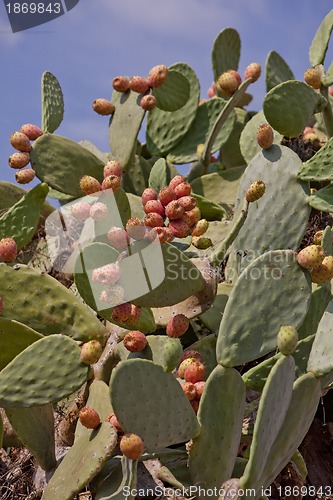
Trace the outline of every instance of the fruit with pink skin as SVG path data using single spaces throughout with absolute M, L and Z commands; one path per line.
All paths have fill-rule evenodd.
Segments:
M 125 457 L 131 460 L 138 460 L 142 455 L 144 451 L 144 444 L 142 440 L 138 435 L 132 433 L 130 434 L 124 434 L 121 439 L 119 445 L 121 451 Z
M 102 190 L 106 190 L 110 189 L 114 192 L 115 192 L 120 188 L 121 184 L 121 177 L 114 175 L 110 175 L 106 177 L 105 177 L 102 183 Z
M 197 360 L 193 357 L 194 358 L 190 357 L 191 358 L 187 358 L 183 361 L 180 364 L 177 371 L 180 378 L 184 378 L 185 371 L 188 366 L 190 366 L 190 364 L 195 363 Z
M 179 238 L 185 238 L 190 235 L 191 231 L 189 226 L 183 220 L 179 219 L 177 220 L 171 220 L 169 223 L 169 228 L 174 237 Z
M 126 323 L 128 319 L 131 315 L 131 304 L 129 303 L 124 303 L 115 307 L 112 312 L 112 319 L 120 323 Z
M 158 195 L 158 198 L 164 207 L 168 205 L 171 201 L 176 200 L 176 195 L 173 189 L 172 189 L 168 186 L 164 186 L 166 187 L 162 187 Z
M 149 85 L 148 80 L 144 78 L 139 76 L 134 76 L 130 78 L 129 83 L 129 88 L 133 91 L 139 93 L 144 93 L 148 91 L 149 89 Z
M 170 220 L 174 220 L 181 219 L 183 215 L 185 212 L 185 208 L 184 208 L 179 200 L 175 200 L 170 202 L 167 206 L 165 210 L 165 214 Z
M 149 111 L 153 110 L 156 106 L 157 102 L 157 100 L 155 96 L 150 94 L 142 97 L 141 101 L 140 99 L 140 104 L 141 108 L 145 110 L 145 111 Z
M 320 89 L 322 84 L 322 80 L 323 72 L 320 66 L 316 66 L 306 70 L 304 74 L 304 79 L 306 83 L 310 86 L 315 89 Z
M 102 98 L 98 98 L 93 101 L 92 107 L 93 109 L 97 114 L 105 116 L 110 115 L 115 112 L 115 107 L 113 103 L 110 101 L 106 99 Z
M 192 230 L 192 236 L 197 236 L 195 237 L 202 236 L 207 231 L 209 226 L 209 222 L 205 219 L 202 219 L 198 221 Z
M 92 340 L 83 344 L 81 348 L 80 359 L 84 364 L 90 365 L 96 363 L 99 359 L 101 355 L 103 350 L 102 346 L 100 342 L 96 340 Z
M 87 428 L 90 429 L 96 429 L 101 423 L 101 421 L 99 416 L 97 412 L 92 408 L 88 407 L 85 407 L 80 410 L 79 415 L 79 419 L 82 425 Z
M 182 182 L 184 183 L 181 183 L 174 188 L 174 191 L 177 199 L 182 198 L 180 197 L 185 197 L 190 195 L 192 189 L 190 184 L 186 182 Z
M 190 401 L 190 403 L 196 415 L 198 413 L 199 407 L 199 401 L 196 399 L 194 399 Z
M 198 361 L 194 361 L 196 362 L 192 363 L 185 369 L 184 374 L 184 378 L 186 382 L 190 382 L 194 384 L 203 380 L 205 376 L 205 369 L 204 364 Z
M 155 214 L 155 212 L 164 217 L 165 213 L 165 210 L 162 204 L 159 200 L 149 200 L 144 206 L 144 210 L 146 214 L 154 212 Z
M 35 140 L 42 135 L 43 135 L 43 131 L 37 126 L 32 124 L 23 124 L 20 129 L 20 132 L 26 135 L 29 139 L 30 140 L 34 141 Z
M 251 184 L 245 194 L 246 201 L 250 203 L 258 200 L 264 195 L 265 191 L 265 184 L 263 181 L 259 180 Z
M 198 381 L 200 382 L 196 382 L 194 385 L 196 389 L 197 394 L 197 398 L 200 399 L 202 395 L 206 382 L 204 381 Z
M 182 384 L 182 388 L 189 401 L 191 401 L 196 398 L 197 394 L 196 388 L 194 384 L 187 382 L 186 382 Z
M 181 314 L 176 314 L 175 316 L 170 319 L 166 327 L 166 332 L 169 337 L 177 338 L 181 336 L 188 330 L 189 326 L 189 320 L 185 315 Z
M 103 266 L 92 271 L 92 280 L 100 284 L 109 285 L 113 285 L 120 279 L 121 271 L 118 263 L 112 263 Z
M 9 157 L 8 162 L 10 167 L 16 169 L 20 169 L 25 167 L 30 161 L 30 157 L 29 153 L 25 152 L 16 152 Z
M 136 240 L 140 240 L 144 238 L 146 233 L 146 228 L 144 224 L 140 219 L 136 218 L 131 218 L 127 221 L 126 226 L 126 230 L 128 234 L 129 237 L 132 238 Z
M 164 219 L 159 214 L 152 212 L 145 216 L 144 221 L 145 226 L 150 227 L 162 227 L 164 223 Z
M 10 237 L 6 238 L 4 238 L 0 240 L 0 258 L 5 262 L 11 262 L 15 260 L 17 256 L 18 250 L 17 245 L 14 239 Z
M 125 348 L 131 352 L 140 352 L 146 347 L 147 343 L 147 339 L 145 335 L 145 334 L 140 331 L 136 330 L 135 330 L 128 332 L 125 336 L 123 341 L 124 343 Z
M 223 96 L 227 97 L 231 97 L 237 90 L 239 85 L 237 80 L 236 77 L 229 72 L 223 72 L 219 77 L 216 85 L 218 90 Z
M 17 183 L 22 184 L 27 184 L 31 182 L 35 177 L 36 175 L 35 171 L 31 168 L 26 168 L 15 173 L 15 178 Z
M 104 167 L 104 178 L 105 178 L 111 175 L 116 175 L 114 176 L 121 177 L 122 175 L 122 167 L 120 162 L 116 160 L 111 160 L 107 162 Z
M 102 189 L 101 185 L 97 179 L 91 176 L 86 175 L 81 178 L 80 183 L 80 188 L 82 192 L 86 195 L 91 195 L 98 192 Z
M 163 227 L 154 227 L 156 228 L 152 228 L 151 233 L 150 237 L 154 240 L 156 239 L 156 233 L 160 244 L 162 244 L 168 241 L 169 237 L 167 233 L 167 228 Z
M 126 249 L 129 244 L 129 238 L 127 233 L 125 229 L 113 226 L 109 231 L 108 230 L 107 237 L 112 246 L 116 249 L 121 251 L 122 250 Z
M 331 96 L 333 96 L 333 87 L 329 87 L 328 90 L 328 94 Z
M 178 200 L 180 204 L 184 209 L 185 211 L 189 211 L 194 209 L 196 206 L 196 201 L 195 197 L 186 195 L 178 199 Z
M 156 191 L 152 188 L 146 188 L 143 192 L 141 196 L 142 198 L 142 204 L 144 205 L 149 201 L 153 200 L 157 200 L 157 195 Z
M 163 228 L 165 229 L 166 241 L 167 243 L 171 243 L 173 241 L 174 237 L 174 235 L 172 233 L 171 229 L 168 227 Z
M 30 141 L 27 135 L 21 132 L 14 132 L 10 137 L 10 142 L 13 147 L 19 151 L 24 152 L 28 152 L 31 150 L 31 146 Z
M 179 363 L 180 364 L 185 360 L 191 358 L 203 362 L 204 359 L 201 353 L 192 349 L 191 350 L 187 350 L 182 353 Z
M 187 225 L 191 228 L 197 223 L 198 219 L 197 215 L 191 210 L 192 211 L 187 211 L 183 214 L 182 219 Z M 200 216 L 199 217 L 200 219 Z
M 87 220 L 90 216 L 90 212 L 91 206 L 89 203 L 85 202 L 81 201 L 83 202 L 78 202 L 72 205 L 71 208 L 71 214 L 75 219 L 83 221 Z
M 301 250 L 297 255 L 297 261 L 300 266 L 308 270 L 313 269 L 321 265 L 325 256 L 324 249 L 319 245 L 309 245 Z
M 210 98 L 216 97 L 216 86 L 214 81 L 213 81 L 211 86 L 209 88 L 207 93 Z
M 115 428 L 118 434 L 119 433 L 123 433 L 124 431 L 124 430 L 116 416 L 115 413 L 111 413 L 106 417 L 106 421 L 111 423 Z
M 172 189 L 173 189 L 178 185 L 185 181 L 184 177 L 180 175 L 175 175 L 177 176 L 173 177 L 169 183 L 169 187 Z
M 333 277 L 333 257 L 331 256 L 326 256 L 323 260 L 321 264 L 315 268 L 310 272 L 311 276 L 312 282 L 319 284 L 321 284 L 330 281 Z
M 162 85 L 166 79 L 168 74 L 168 68 L 164 65 L 159 65 L 155 66 L 149 71 L 148 80 L 150 87 L 155 88 L 156 88 Z
M 267 123 L 260 125 L 257 131 L 256 137 L 259 146 L 264 149 L 268 149 L 272 146 L 274 139 L 274 132 L 271 126 Z
M 240 74 L 235 70 L 231 70 L 233 69 L 229 70 L 228 69 L 228 73 L 229 73 L 235 77 L 237 81 L 239 87 L 240 84 L 241 86 L 242 80 Z
M 253 62 L 246 67 L 244 74 L 244 78 L 245 80 L 249 78 L 253 79 L 252 80 L 252 82 L 254 82 L 258 80 L 261 74 L 261 68 L 260 64 Z
M 118 76 L 113 79 L 112 85 L 114 89 L 115 90 L 119 92 L 126 92 L 129 88 L 129 78 L 125 76 Z
M 100 296 L 100 300 L 111 307 L 114 307 L 124 302 L 125 291 L 124 290 L 122 286 L 116 284 L 116 285 L 108 287 L 108 288 L 102 291 Z
M 105 219 L 106 218 L 108 214 L 108 210 L 107 206 L 103 203 L 99 202 L 92 204 L 90 211 L 90 216 L 93 220 L 97 221 L 101 221 Z
M 129 316 L 126 321 L 126 324 L 130 325 L 134 324 L 138 322 L 141 316 L 142 312 L 141 307 L 134 304 L 130 304 L 131 306 L 131 311 Z

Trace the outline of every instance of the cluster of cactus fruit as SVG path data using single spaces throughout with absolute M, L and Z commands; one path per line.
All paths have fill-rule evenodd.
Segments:
M 109 130 L 111 154 L 101 152 L 89 141 L 78 143 L 54 134 L 63 119 L 63 96 L 59 82 L 49 71 L 42 75 L 42 126 L 25 125 L 9 139 L 17 151 L 9 159 L 10 167 L 17 169 L 16 182 L 26 183 L 37 177 L 42 182 L 28 192 L 7 183 L 0 183 L 0 190 L 5 193 L 0 220 L 0 277 L 1 281 L 0 352 L 0 404 L 7 419 L 0 426 L 0 442 L 6 448 L 11 427 L 19 444 L 29 449 L 42 469 L 50 472 L 42 499 L 69 500 L 87 486 L 96 499 L 113 498 L 135 489 L 138 463 L 155 460 L 159 479 L 174 487 L 201 487 L 197 496 L 223 498 L 231 484 L 240 493 L 232 498 L 266 498 L 263 493 L 292 458 L 297 465 L 301 483 L 305 484 L 304 463 L 298 449 L 313 420 L 322 392 L 333 388 L 332 294 L 333 258 L 331 226 L 313 232 L 311 245 L 302 244 L 313 209 L 333 213 L 332 167 L 333 151 L 333 113 L 329 87 L 333 82 L 332 64 L 325 73 L 325 56 L 333 25 L 333 10 L 321 24 L 309 50 L 311 68 L 305 72 L 305 82 L 297 81 L 288 65 L 275 51 L 269 53 L 266 63 L 267 93 L 263 101 L 263 110 L 253 114 L 245 109 L 253 97 L 245 91 L 261 76 L 261 65 L 252 62 L 246 69 L 243 83 L 239 74 L 240 37 L 232 27 L 220 31 L 212 50 L 214 81 L 208 92 L 209 100 L 200 100 L 200 85 L 192 68 L 184 63 L 153 67 L 148 77 L 114 78 L 112 100 L 96 99 L 92 108 L 101 115 L 110 115 Z M 67 405 L 67 420 L 76 423 L 65 456 L 55 459 L 54 412 L 58 405 Z M 147 110 L 146 144 L 137 138 Z M 309 159 L 300 159 L 308 143 L 318 150 Z M 56 270 L 68 276 L 67 287 L 50 275 Z M 58 211 L 44 201 L 48 194 L 61 203 Z M 175 165 L 192 164 L 188 174 L 180 175 Z M 299 155 L 285 145 L 291 138 L 298 143 Z M 79 394 L 85 400 L 81 408 L 70 406 Z M 251 433 L 245 423 L 250 414 L 256 417 Z M 46 237 L 34 238 L 40 227 L 45 227 Z M 28 247 L 35 249 L 32 256 L 23 251 Z M 247 389 L 257 396 L 252 402 Z

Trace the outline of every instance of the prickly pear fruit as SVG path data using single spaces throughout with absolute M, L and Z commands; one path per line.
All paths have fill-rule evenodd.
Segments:
M 9 157 L 8 162 L 10 167 L 16 169 L 20 169 L 25 167 L 30 161 L 30 157 L 29 153 L 25 152 L 16 152 Z
M 135 460 L 139 459 L 142 455 L 144 450 L 144 444 L 141 438 L 137 434 L 131 433 L 133 434 L 124 434 L 121 439 L 119 445 L 121 451 L 125 457 L 131 460 Z
M 100 342 L 96 340 L 92 340 L 83 344 L 81 348 L 80 360 L 84 363 L 88 365 L 90 365 L 96 363 L 99 359 L 101 355 L 103 350 L 102 346 Z
M 149 240 L 154 242 L 158 240 L 155 239 L 158 238 L 159 243 L 162 244 L 170 240 L 167 231 L 168 228 L 164 227 L 162 227 L 156 226 L 158 227 L 151 228 L 147 233 L 147 237 Z
M 239 85 L 237 80 L 236 77 L 229 72 L 228 71 L 223 73 L 219 76 L 219 77 L 216 85 L 218 90 L 223 96 L 227 97 L 231 97 L 237 90 Z
M 94 111 L 98 114 L 106 116 L 106 115 L 110 115 L 115 112 L 115 107 L 113 103 L 107 99 L 99 98 L 93 101 L 92 107 Z
M 158 195 L 158 198 L 164 207 L 166 206 L 172 201 L 176 199 L 175 191 L 168 186 L 163 186 L 165 187 L 162 187 Z
M 0 258 L 5 262 L 11 262 L 15 260 L 17 255 L 18 250 L 17 245 L 14 239 L 10 237 L 6 238 L 4 238 L 0 240 Z
M 87 220 L 90 216 L 90 212 L 91 206 L 88 202 L 84 202 L 82 201 L 76 203 L 71 206 L 71 214 L 75 219 L 83 221 Z
M 86 195 L 91 195 L 98 192 L 102 189 L 101 185 L 97 179 L 91 176 L 86 175 L 81 178 L 80 183 L 80 188 L 82 192 Z
M 142 198 L 142 204 L 144 205 L 149 201 L 153 200 L 157 200 L 157 195 L 156 191 L 152 188 L 146 188 L 143 192 L 141 196 Z
M 121 177 L 122 173 L 122 166 L 120 162 L 116 160 L 111 160 L 107 162 L 104 167 L 104 178 L 105 178 L 111 175 L 114 175 L 118 177 Z
M 189 326 L 189 319 L 183 314 L 176 314 L 175 316 L 170 319 L 166 327 L 166 332 L 169 337 L 176 337 L 176 338 L 181 336 L 188 330 Z
M 209 88 L 207 92 L 208 96 L 208 97 L 212 98 L 216 97 L 216 85 L 214 81 L 213 81 L 211 86 Z
M 140 331 L 136 330 L 135 330 L 128 332 L 125 336 L 123 341 L 125 348 L 131 352 L 140 352 L 145 348 L 147 344 L 147 340 L 145 334 Z
M 280 352 L 284 355 L 289 355 L 293 353 L 297 345 L 298 339 L 298 332 L 294 327 L 290 326 L 282 326 L 278 332 L 277 341 L 277 345 Z
M 322 230 L 320 230 L 316 232 L 313 237 L 313 243 L 316 245 L 321 245 L 323 235 L 324 231 Z
M 185 197 L 190 195 L 191 191 L 192 188 L 190 184 L 186 182 L 184 182 L 179 184 L 174 188 L 174 192 L 175 194 L 177 199 L 182 198 L 180 197 Z
M 97 221 L 101 221 L 105 219 L 106 218 L 108 214 L 108 209 L 107 207 L 104 203 L 98 202 L 91 206 L 90 212 L 90 216 L 93 220 Z
M 102 291 L 100 296 L 100 300 L 111 307 L 114 307 L 124 302 L 124 298 L 125 294 L 124 288 L 121 286 L 116 284 L 116 285 L 108 287 L 108 288 Z
M 107 236 L 108 239 L 111 244 L 115 249 L 120 250 L 120 251 L 126 249 L 129 244 L 129 238 L 127 232 L 122 228 L 116 227 L 114 226 L 108 231 Z
M 142 97 L 141 101 L 140 99 L 140 104 L 141 108 L 145 110 L 145 111 L 149 111 L 153 110 L 156 106 L 157 102 L 157 100 L 155 96 L 150 94 Z
M 99 416 L 97 412 L 92 408 L 88 407 L 84 407 L 80 410 L 79 415 L 79 419 L 82 425 L 87 428 L 90 429 L 95 429 L 100 425 L 101 421 Z
M 141 316 L 142 311 L 140 306 L 137 306 L 133 304 L 131 304 L 131 311 L 129 316 L 126 321 L 127 324 L 129 325 L 134 324 L 138 322 Z
M 128 234 L 129 237 L 134 239 L 136 240 L 140 240 L 144 238 L 146 233 L 146 228 L 144 224 L 140 219 L 136 218 L 129 218 L 126 224 L 126 230 Z
M 113 79 L 112 85 L 114 89 L 115 90 L 119 92 L 126 92 L 129 88 L 129 78 L 125 76 L 118 76 Z
M 43 131 L 37 126 L 32 124 L 23 124 L 20 129 L 20 132 L 26 135 L 29 139 L 30 140 L 34 141 L 35 140 L 42 135 L 43 135 Z
M 185 222 L 190 226 L 188 227 L 192 227 L 200 220 L 201 214 L 200 210 L 197 206 L 190 210 L 187 211 L 183 214 L 182 219 Z
M 92 273 L 92 280 L 98 283 L 103 284 L 113 285 L 119 280 L 121 273 L 119 265 L 116 263 L 111 263 L 96 269 Z
M 210 248 L 213 244 L 211 239 L 203 236 L 198 236 L 200 237 L 193 236 L 192 239 L 192 244 L 197 248 L 203 250 Z
M 196 399 L 194 399 L 190 401 L 190 403 L 196 415 L 198 413 L 199 407 L 199 401 Z
M 200 399 L 202 395 L 206 382 L 204 381 L 198 381 L 200 382 L 196 382 L 194 385 L 196 389 L 197 394 L 197 398 Z
M 122 304 L 117 306 L 113 309 L 112 314 L 112 319 L 120 323 L 126 323 L 131 314 L 131 304 L 129 303 L 124 303 Z
M 152 212 L 145 216 L 144 221 L 145 226 L 150 227 L 159 227 L 163 226 L 164 222 L 164 219 L 159 214 Z
M 162 85 L 167 77 L 168 73 L 168 68 L 164 65 L 159 65 L 155 66 L 149 71 L 148 80 L 150 87 L 155 88 L 156 88 Z
M 22 184 L 27 184 L 31 182 L 35 177 L 36 175 L 35 171 L 31 168 L 27 168 L 19 171 L 15 173 L 15 178 L 17 183 Z
M 231 70 L 233 69 L 229 70 L 228 69 L 228 73 L 229 73 L 235 77 L 237 81 L 238 85 L 239 86 L 242 82 L 242 80 L 240 74 L 235 70 Z
M 315 268 L 310 272 L 312 281 L 315 283 L 320 284 L 329 281 L 333 278 L 333 258 L 332 256 L 328 256 L 323 259 L 323 260 L 321 264 Z
M 203 380 L 205 376 L 205 369 L 204 364 L 198 361 L 194 361 L 196 362 L 192 363 L 185 369 L 184 374 L 184 378 L 186 382 L 190 382 L 194 384 L 194 383 L 199 382 Z
M 263 181 L 259 180 L 251 184 L 246 193 L 245 197 L 248 203 L 256 201 L 262 197 L 264 195 L 265 191 L 265 185 Z
M 190 358 L 203 362 L 204 360 L 204 359 L 201 353 L 192 349 L 191 350 L 187 350 L 182 353 L 179 363 L 179 365 L 185 360 Z
M 172 220 L 170 221 L 168 226 L 171 231 L 172 235 L 177 238 L 185 238 L 190 235 L 191 230 L 189 226 L 183 220 L 179 219 L 177 220 Z
M 306 83 L 310 86 L 315 89 L 320 89 L 322 84 L 322 80 L 323 72 L 321 67 L 319 66 L 314 66 L 316 67 L 309 68 L 305 71 L 304 75 L 304 79 Z
M 165 214 L 170 220 L 174 220 L 181 219 L 183 215 L 185 212 L 185 208 L 184 208 L 179 200 L 173 200 L 167 205 L 165 210 Z
M 144 93 L 148 91 L 149 89 L 149 85 L 148 80 L 144 78 L 139 76 L 134 76 L 130 78 L 129 83 L 129 88 L 133 91 L 139 93 Z
M 31 150 L 31 146 L 30 141 L 27 135 L 21 132 L 14 132 L 10 137 L 10 142 L 13 147 L 19 151 L 24 152 L 28 152 Z
M 202 219 L 198 221 L 192 230 L 192 236 L 198 237 L 203 235 L 207 230 L 209 226 L 209 224 L 207 220 L 206 219 Z
M 260 125 L 257 131 L 257 141 L 260 147 L 264 149 L 268 149 L 272 146 L 274 139 L 274 133 L 272 127 L 267 123 Z
M 146 214 L 153 212 L 155 213 L 155 212 L 164 217 L 165 213 L 165 210 L 162 204 L 159 200 L 149 200 L 144 206 L 144 210 Z
M 195 197 L 187 195 L 188 196 L 184 196 L 178 199 L 178 201 L 185 211 L 188 211 L 186 212 L 193 210 L 196 206 L 196 201 Z
M 122 433 L 124 432 L 123 428 L 120 423 L 115 414 L 116 413 L 111 413 L 106 417 L 106 421 L 110 422 L 115 428 L 117 432 L 118 433 Z
M 197 392 L 194 384 L 193 383 L 185 382 L 182 384 L 182 388 L 188 399 L 191 401 L 196 398 L 197 394 Z
M 114 192 L 115 192 L 120 188 L 121 184 L 121 177 L 114 175 L 110 175 L 106 177 L 105 177 L 102 183 L 102 190 L 106 190 L 110 189 Z
M 317 245 L 311 245 L 302 249 L 297 255 L 297 261 L 300 266 L 306 269 L 310 270 L 315 268 L 319 266 L 322 262 L 325 256 L 324 250 L 321 246 Z
M 169 187 L 172 189 L 173 189 L 178 185 L 185 181 L 184 177 L 180 175 L 175 175 L 177 176 L 173 177 L 169 183 Z
M 183 360 L 180 364 L 177 371 L 178 375 L 178 377 L 183 378 L 184 378 L 185 371 L 188 366 L 193 363 L 197 361 L 199 361 L 193 357 L 191 357 Z
M 245 70 L 244 77 L 245 80 L 249 78 L 253 79 L 252 80 L 252 82 L 254 82 L 258 80 L 261 74 L 261 68 L 260 64 L 254 62 L 247 66 Z

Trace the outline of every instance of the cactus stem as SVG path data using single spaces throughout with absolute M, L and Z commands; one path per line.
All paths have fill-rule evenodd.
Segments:
M 326 131 L 326 132 L 328 139 L 332 137 L 333 135 L 333 113 L 331 104 L 329 98 L 328 92 L 328 88 L 322 86 L 320 93 L 326 98 L 327 102 L 327 106 L 322 110 L 322 115 L 324 120 Z

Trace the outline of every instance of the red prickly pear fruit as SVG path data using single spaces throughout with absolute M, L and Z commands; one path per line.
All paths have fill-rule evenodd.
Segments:
M 166 242 L 171 243 L 174 239 L 174 235 L 172 233 L 171 229 L 169 227 L 165 227 Z
M 188 350 L 187 350 L 182 353 L 179 363 L 179 365 L 185 360 L 190 358 L 203 362 L 204 360 L 203 355 L 199 352 L 192 349 Z
M 331 96 L 333 96 L 333 87 L 329 87 L 328 90 L 328 94 Z
M 17 183 L 22 184 L 27 184 L 31 182 L 35 177 L 36 175 L 35 171 L 31 168 L 26 168 L 15 173 L 15 178 Z
M 190 403 L 196 415 L 198 413 L 199 407 L 199 401 L 195 399 L 194 399 L 190 401 Z
M 188 196 L 184 196 L 178 199 L 178 201 L 185 211 L 189 211 L 194 209 L 196 206 L 196 201 L 195 197 L 187 195 Z
M 203 380 L 205 376 L 205 369 L 204 364 L 198 361 L 194 361 L 196 362 L 192 363 L 185 369 L 184 374 L 184 378 L 186 382 L 190 382 L 194 384 L 194 383 L 199 382 Z
M 174 192 L 176 196 L 177 199 L 191 195 L 190 194 L 192 189 L 190 184 L 186 182 L 182 182 L 184 183 L 181 183 L 174 188 Z
M 173 201 L 172 201 L 167 205 L 165 210 L 165 214 L 170 220 L 174 220 L 181 219 L 183 215 L 185 212 L 185 208 L 184 208 L 179 200 L 175 200 Z
M 90 365 L 96 363 L 99 359 L 101 355 L 103 350 L 102 346 L 100 342 L 96 340 L 92 340 L 83 344 L 81 348 L 80 360 L 84 363 L 88 365 Z
M 42 135 L 43 135 L 43 131 L 37 126 L 32 124 L 23 124 L 20 129 L 20 132 L 26 135 L 29 139 L 30 140 L 34 141 L 35 140 Z
M 213 81 L 210 87 L 209 88 L 207 93 L 210 98 L 216 97 L 216 85 L 214 81 Z
M 106 190 L 110 189 L 114 192 L 115 192 L 120 188 L 121 184 L 121 177 L 114 175 L 110 175 L 106 177 L 105 177 L 102 183 L 102 190 Z
M 312 282 L 319 284 L 321 284 L 330 281 L 333 277 L 333 257 L 331 256 L 326 256 L 323 260 L 321 264 L 315 268 L 310 272 L 311 276 Z
M 121 273 L 120 266 L 116 263 L 112 263 L 103 266 L 92 271 L 92 280 L 98 283 L 106 285 L 113 285 L 120 279 Z
M 187 367 L 191 364 L 196 362 L 197 360 L 193 357 L 189 357 L 191 358 L 187 358 L 183 361 L 180 364 L 177 371 L 178 372 L 178 376 L 183 379 L 184 377 L 185 371 Z
M 142 198 L 142 204 L 145 205 L 148 201 L 157 200 L 157 195 L 156 191 L 152 188 L 146 188 L 143 192 L 141 196 Z
M 229 73 L 235 77 L 237 81 L 239 87 L 240 84 L 241 86 L 242 80 L 240 74 L 235 70 L 231 70 L 233 69 L 229 70 L 228 69 L 228 73 Z
M 173 177 L 169 183 L 169 187 L 173 190 L 176 186 L 184 182 L 186 182 L 185 181 L 184 177 L 180 175 L 175 175 L 177 176 Z
M 145 334 L 140 331 L 136 330 L 135 330 L 128 332 L 125 336 L 123 341 L 124 343 L 125 348 L 131 352 L 140 352 L 146 347 L 147 343 L 147 339 L 145 335 Z
M 91 195 L 101 191 L 102 188 L 101 185 L 97 179 L 91 176 L 86 175 L 81 178 L 80 183 L 80 188 L 82 192 L 86 195 Z
M 106 218 L 108 214 L 108 210 L 107 206 L 103 203 L 99 202 L 93 204 L 90 209 L 90 216 L 93 220 L 97 221 L 101 221 L 105 219 Z
M 188 382 L 184 382 L 182 385 L 182 388 L 189 401 L 191 401 L 197 397 L 197 392 L 194 384 Z
M 142 312 L 141 307 L 134 304 L 130 304 L 131 306 L 131 311 L 129 316 L 126 321 L 126 324 L 130 325 L 134 324 L 138 322 L 141 316 Z
M 85 407 L 80 410 L 79 415 L 79 419 L 82 425 L 87 428 L 90 429 L 96 429 L 101 423 L 100 417 L 99 416 L 97 412 L 92 408 L 88 407 Z
M 272 146 L 274 139 L 274 132 L 271 126 L 267 123 L 260 125 L 257 131 L 256 138 L 257 136 L 257 141 L 259 146 L 264 149 L 268 149 Z
M 3 311 L 4 304 L 3 301 L 2 297 L 0 297 L 0 315 L 2 315 Z
M 23 133 L 19 132 L 14 132 L 10 137 L 10 142 L 13 147 L 19 151 L 24 152 L 28 152 L 31 150 L 31 146 L 30 141 L 27 135 Z
M 313 269 L 321 265 L 325 255 L 324 249 L 318 245 L 311 245 L 302 249 L 297 255 L 297 261 L 300 266 L 308 270 Z
M 115 285 L 109 287 L 101 292 L 100 299 L 103 302 L 111 307 L 114 307 L 124 302 L 124 300 L 125 292 L 123 287 L 119 285 Z
M 89 203 L 85 202 L 77 202 L 71 206 L 71 214 L 75 219 L 83 221 L 87 220 L 90 216 L 90 212 L 91 206 Z
M 162 85 L 166 79 L 168 74 L 168 68 L 164 65 L 157 65 L 152 68 L 149 72 L 148 80 L 150 87 L 155 88 L 156 88 Z
M 261 74 L 261 68 L 260 64 L 254 62 L 250 64 L 246 67 L 244 75 L 244 79 L 246 80 L 249 78 L 253 79 L 252 80 L 252 82 L 254 82 L 258 80 Z
M 185 238 L 190 235 L 191 230 L 189 226 L 183 220 L 179 219 L 177 220 L 171 220 L 169 223 L 169 228 L 174 237 L 179 238 Z
M 176 315 L 170 319 L 166 327 L 166 332 L 169 337 L 173 337 L 177 338 L 181 336 L 188 330 L 189 326 L 189 319 L 184 315 L 182 314 L 178 314 Z
M 209 222 L 205 219 L 202 219 L 198 221 L 192 230 L 191 235 L 197 237 L 202 236 L 207 230 L 209 226 Z
M 167 228 L 163 227 L 154 227 L 156 228 L 152 228 L 151 233 L 149 236 L 152 240 L 155 240 L 157 234 L 158 239 L 160 244 L 162 244 L 168 241 L 169 240 L 169 236 L 167 232 Z
M 115 110 L 115 108 L 114 104 L 110 101 L 106 99 L 102 98 L 98 98 L 93 101 L 92 107 L 95 112 L 100 115 L 104 116 L 113 114 Z
M 159 200 L 149 200 L 144 206 L 144 210 L 146 214 L 154 212 L 155 213 L 157 213 L 163 217 L 164 217 L 165 213 L 165 210 L 162 204 Z
M 112 319 L 120 323 L 126 323 L 131 314 L 131 304 L 129 303 L 124 303 L 114 307 L 114 308 L 112 312 Z
M 4 238 L 0 240 L 0 258 L 5 262 L 11 262 L 15 260 L 17 256 L 18 250 L 17 245 L 14 239 L 10 237 L 6 238 Z
M 144 224 L 140 219 L 136 218 L 131 218 L 127 221 L 126 226 L 126 230 L 127 232 L 129 237 L 134 239 L 136 240 L 140 240 L 144 238 L 146 234 L 146 228 Z
M 10 167 L 16 169 L 20 169 L 25 167 L 30 161 L 30 157 L 29 153 L 25 152 L 16 152 L 9 157 L 8 162 Z
M 152 212 L 145 216 L 144 221 L 145 226 L 150 227 L 162 227 L 164 223 L 164 220 L 162 216 L 156 213 Z
M 112 85 L 114 89 L 115 90 L 119 92 L 126 92 L 129 88 L 129 78 L 125 76 L 118 76 L 113 79 Z
M 125 229 L 117 227 L 113 227 L 107 232 L 107 237 L 112 246 L 116 249 L 121 251 L 122 250 L 126 249 L 129 244 L 129 238 L 127 233 Z
M 198 236 L 200 237 L 193 236 L 192 239 L 192 244 L 197 248 L 203 250 L 210 248 L 213 244 L 211 239 L 203 236 Z
M 205 381 L 198 381 L 200 382 L 196 382 L 194 385 L 196 389 L 197 394 L 197 398 L 200 400 L 201 397 L 206 383 Z
M 129 83 L 129 88 L 133 91 L 139 93 L 139 94 L 147 92 L 149 89 L 149 85 L 148 80 L 144 78 L 139 76 L 134 76 L 130 78 Z
M 322 80 L 323 72 L 321 67 L 320 66 L 316 66 L 306 70 L 304 74 L 304 79 L 306 83 L 310 86 L 315 89 L 320 89 L 322 84 Z
M 219 77 L 217 81 L 217 88 L 220 93 L 224 96 L 227 97 L 231 97 L 237 90 L 239 85 L 237 80 L 235 76 L 228 72 L 223 72 Z
M 157 103 L 157 100 L 155 96 L 153 95 L 144 95 L 140 101 L 140 107 L 146 111 L 150 111 L 152 110 L 156 107 Z
M 106 421 L 112 424 L 115 428 L 118 434 L 119 433 L 123 433 L 124 431 L 124 430 L 116 416 L 115 413 L 111 413 L 106 417 Z
M 258 200 L 264 195 L 265 191 L 265 185 L 263 181 L 259 180 L 251 184 L 246 192 L 245 197 L 247 202 L 250 203 Z
M 173 189 L 172 189 L 168 186 L 164 186 L 166 187 L 162 187 L 158 195 L 158 198 L 164 207 L 168 205 L 171 201 L 176 200 L 176 195 Z
M 277 346 L 280 352 L 285 356 L 290 355 L 295 351 L 298 341 L 298 332 L 294 327 L 290 326 L 282 326 L 279 331 L 277 337 Z
M 122 166 L 120 162 L 116 160 L 111 160 L 107 162 L 104 167 L 104 178 L 105 178 L 112 175 L 119 177 L 123 176 L 122 175 Z
M 323 235 L 324 231 L 322 230 L 320 230 L 316 232 L 313 237 L 313 243 L 316 245 L 321 245 Z
M 198 219 L 197 215 L 191 210 L 192 211 L 187 211 L 183 214 L 182 219 L 187 225 L 191 228 L 197 223 Z M 200 219 L 200 214 L 199 217 Z
M 121 451 L 125 457 L 131 460 L 138 460 L 142 455 L 144 451 L 144 444 L 142 440 L 138 435 L 132 433 L 130 434 L 124 434 L 121 439 L 119 445 Z

